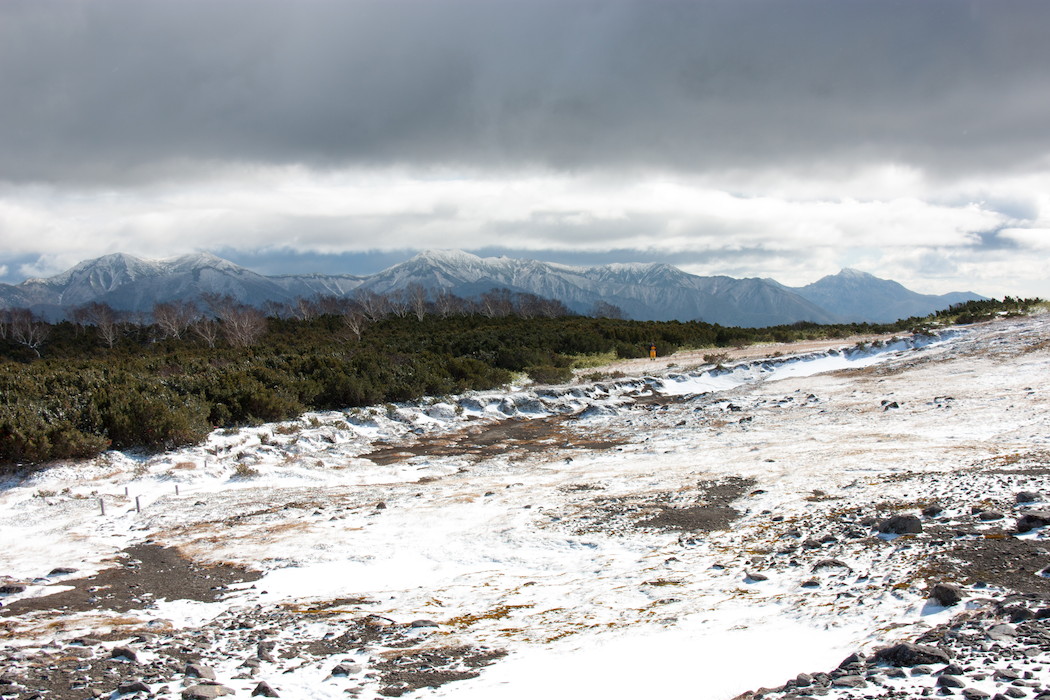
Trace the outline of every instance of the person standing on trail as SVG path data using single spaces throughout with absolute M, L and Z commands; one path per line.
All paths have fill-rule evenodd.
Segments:
M 655 360 L 657 356 L 657 349 L 655 344 L 651 344 L 649 348 L 649 357 L 651 361 Z

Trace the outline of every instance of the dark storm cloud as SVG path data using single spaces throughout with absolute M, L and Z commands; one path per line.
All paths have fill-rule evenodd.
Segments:
M 1050 138 L 1050 42 L 1045 41 L 1050 3 L 1001 0 L 637 1 L 435 0 L 365 2 L 246 0 L 5 0 L 0 6 L 0 179 L 118 181 L 179 175 L 222 164 L 303 164 L 317 167 L 398 164 L 514 169 L 529 166 L 582 169 L 631 167 L 704 171 L 743 167 L 845 166 L 858 161 L 895 160 L 945 174 L 1021 167 L 1045 156 Z

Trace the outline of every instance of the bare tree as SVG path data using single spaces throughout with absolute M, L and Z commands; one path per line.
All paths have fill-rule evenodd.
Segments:
M 0 339 L 6 339 L 9 335 L 11 324 L 11 310 L 3 307 L 0 311 Z
M 88 325 L 94 326 L 101 342 L 110 348 L 114 347 L 121 334 L 121 327 L 123 320 L 120 313 L 104 302 L 91 302 L 78 308 L 80 318 Z
M 337 316 L 342 314 L 344 309 L 351 301 L 344 298 L 332 295 L 320 295 L 313 300 L 316 308 L 321 315 L 326 315 Z
M 209 318 L 199 318 L 191 327 L 192 332 L 202 339 L 209 348 L 215 347 L 221 334 L 220 324 L 216 320 Z
M 266 329 L 266 317 L 259 309 L 239 302 L 232 296 L 209 293 L 202 295 L 202 299 L 221 324 L 221 331 L 222 335 L 230 345 L 237 347 L 247 347 L 255 343 Z
M 16 342 L 32 349 L 38 358 L 41 356 L 39 349 L 48 337 L 51 331 L 51 326 L 34 314 L 30 309 L 12 309 L 9 314 L 10 322 L 10 336 Z
M 388 307 L 391 313 L 400 318 L 406 317 L 410 310 L 410 300 L 407 291 L 403 288 L 392 291 L 387 295 Z
M 161 330 L 165 337 L 180 339 L 191 325 L 200 315 L 200 311 L 193 302 L 183 301 L 172 301 L 174 302 L 158 303 L 154 305 L 152 314 L 154 322 Z
M 510 290 L 505 288 L 496 288 L 488 291 L 481 295 L 479 302 L 481 313 L 489 317 L 507 316 L 514 312 L 514 306 Z
M 320 313 L 319 309 L 314 301 L 300 297 L 297 297 L 291 305 L 291 309 L 292 317 L 301 320 L 308 320 L 317 317 Z
M 435 294 L 434 305 L 438 315 L 443 318 L 457 312 L 462 312 L 465 308 L 464 300 L 446 289 L 440 289 Z
M 378 321 L 384 317 L 389 311 L 389 299 L 371 290 L 361 290 L 354 296 L 361 306 L 363 312 L 370 321 Z
M 405 292 L 412 310 L 419 321 L 422 321 L 426 314 L 428 305 L 428 290 L 419 283 L 410 283 L 406 288 Z
M 360 304 L 354 301 L 350 301 L 344 305 L 341 315 L 342 320 L 344 324 L 355 336 L 359 341 L 363 331 L 369 321 L 368 317 Z
M 266 318 L 260 310 L 247 305 L 239 305 L 226 311 L 225 315 L 221 319 L 223 336 L 232 347 L 248 347 L 254 344 L 266 330 Z
M 263 305 L 263 311 L 267 317 L 282 319 L 292 318 L 292 311 L 290 305 L 286 303 L 273 300 L 266 300 Z

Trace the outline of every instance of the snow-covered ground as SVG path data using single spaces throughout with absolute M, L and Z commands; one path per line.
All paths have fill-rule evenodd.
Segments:
M 952 543 L 1048 538 L 1042 529 L 1010 535 L 1019 513 L 1044 508 L 1050 481 L 1050 315 L 1038 315 L 910 338 L 807 354 L 752 359 L 724 368 L 666 368 L 598 383 L 438 397 L 416 404 L 311 414 L 297 421 L 215 433 L 201 446 L 153 456 L 111 453 L 91 462 L 60 465 L 3 485 L 0 495 L 0 581 L 9 584 L 1 619 L 7 667 L 25 669 L 77 648 L 83 657 L 131 644 L 139 665 L 120 667 L 111 688 L 86 666 L 78 688 L 110 695 L 120 678 L 140 677 L 158 697 L 176 696 L 185 683 L 160 662 L 167 656 L 209 665 L 222 686 L 247 697 L 263 680 L 283 698 L 369 698 L 407 693 L 424 698 L 694 697 L 720 699 L 837 665 L 848 654 L 916 638 L 978 608 L 981 597 L 1006 595 L 996 580 L 975 580 L 972 570 L 949 564 Z M 129 563 L 127 549 L 139 546 L 174 547 L 196 564 L 230 564 L 262 575 L 220 587 L 220 600 L 164 599 L 143 582 L 128 606 L 111 610 L 95 598 L 59 611 L 18 606 L 77 588 L 77 580 Z M 923 534 L 880 534 L 878 522 L 934 504 L 943 512 L 923 517 Z M 949 608 L 929 602 L 929 586 L 938 581 L 960 584 L 969 601 Z M 1037 500 L 1018 504 L 1019 491 L 1036 492 Z M 1031 653 L 1032 668 L 1050 661 Z

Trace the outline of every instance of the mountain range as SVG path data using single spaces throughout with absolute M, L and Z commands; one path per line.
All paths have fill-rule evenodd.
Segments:
M 52 319 L 65 317 L 73 307 L 99 301 L 121 310 L 149 312 L 157 302 L 194 300 L 207 293 L 226 295 L 253 306 L 319 296 L 351 297 L 364 291 L 387 295 L 417 283 L 432 292 L 442 290 L 471 299 L 498 287 L 560 301 L 575 312 L 588 314 L 599 302 L 619 307 L 625 317 L 642 320 L 699 320 L 726 325 L 757 327 L 807 321 L 822 323 L 845 322 L 888 322 L 912 316 L 921 316 L 957 303 L 984 298 L 970 291 L 928 296 L 911 291 L 896 282 L 848 268 L 803 287 L 788 287 L 772 279 L 693 275 L 665 263 L 631 263 L 583 267 L 504 257 L 483 258 L 461 251 L 431 250 L 372 275 L 309 274 L 264 276 L 206 252 L 161 260 L 144 260 L 121 252 L 82 262 L 67 271 L 48 278 L 29 279 L 17 285 L 0 284 L 0 308 L 30 308 Z

